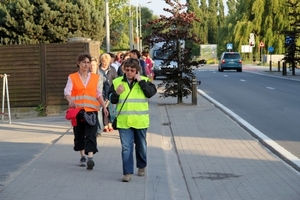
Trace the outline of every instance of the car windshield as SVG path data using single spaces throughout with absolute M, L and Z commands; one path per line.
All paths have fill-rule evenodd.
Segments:
M 171 50 L 170 52 L 163 52 L 160 50 L 155 50 L 153 53 L 155 59 L 163 59 L 161 60 L 165 59 L 169 58 L 167 57 L 171 54 Z
M 224 59 L 240 59 L 240 55 L 238 54 L 225 54 L 224 57 Z

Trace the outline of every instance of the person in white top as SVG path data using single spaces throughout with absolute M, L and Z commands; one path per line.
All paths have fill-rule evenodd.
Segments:
M 119 68 L 121 64 L 116 60 L 116 55 L 112 53 L 109 53 L 111 57 L 111 64 L 109 64 L 117 70 L 115 71 L 118 71 L 118 67 Z

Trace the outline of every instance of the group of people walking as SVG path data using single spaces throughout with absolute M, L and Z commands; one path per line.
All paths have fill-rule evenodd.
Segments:
M 98 152 L 97 145 L 97 137 L 103 132 L 108 132 L 113 131 L 112 122 L 117 112 L 117 128 L 119 133 L 122 150 L 123 182 L 129 182 L 134 171 L 134 158 L 133 154 L 135 145 L 136 168 L 137 166 L 139 176 L 144 176 L 147 163 L 147 150 L 146 133 L 150 123 L 148 99 L 157 93 L 156 87 L 152 82 L 153 73 L 152 68 L 153 63 L 149 57 L 148 51 L 141 54 L 138 50 L 131 50 L 130 52 L 113 54 L 109 53 L 102 54 L 99 59 L 93 58 L 87 53 L 82 53 L 78 56 L 77 61 L 78 72 L 70 74 L 64 91 L 64 94 L 69 103 L 69 108 L 67 112 L 66 118 L 72 120 L 74 135 L 74 150 L 80 152 L 80 166 L 87 167 L 87 169 L 92 170 L 95 164 L 93 160 L 93 155 Z

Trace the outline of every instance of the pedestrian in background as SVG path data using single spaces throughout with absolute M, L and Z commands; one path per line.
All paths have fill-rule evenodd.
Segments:
M 124 74 L 123 64 L 124 62 L 125 61 L 129 58 L 131 57 L 131 52 L 127 52 L 123 54 L 123 59 L 121 64 L 120 67 L 119 67 L 117 72 L 118 76 L 123 76 Z
M 141 67 L 138 59 L 132 58 L 128 58 L 124 63 L 124 69 L 125 73 L 124 75 L 113 80 L 113 84 L 110 88 L 109 93 L 112 103 L 117 104 L 117 113 L 121 111 L 117 117 L 117 126 L 119 133 L 122 149 L 123 182 L 129 182 L 134 171 L 134 158 L 133 153 L 135 144 L 135 150 L 136 166 L 138 169 L 138 176 L 145 176 L 145 169 L 147 165 L 147 148 L 146 133 L 150 123 L 148 98 L 150 98 L 156 94 L 157 90 L 155 85 L 150 82 L 148 78 L 140 75 Z
M 148 51 L 143 51 L 142 54 L 143 60 L 145 61 L 147 69 L 148 69 L 148 75 L 147 73 L 149 80 L 150 78 L 151 83 L 153 80 L 153 78 L 154 74 L 152 68 L 153 70 L 153 65 L 154 61 L 150 58 L 149 53 Z
M 142 58 L 140 51 L 136 49 L 134 49 L 130 51 L 131 53 L 131 57 L 134 58 L 138 59 L 141 67 L 141 75 L 148 77 L 149 73 L 147 66 L 146 68 L 146 63 Z
M 115 68 L 115 69 L 117 73 L 119 66 L 120 68 L 121 63 L 119 63 L 117 58 L 115 54 L 113 53 L 109 53 L 111 57 L 111 64 L 110 65 Z
M 100 56 L 100 62 L 99 73 L 101 73 L 105 76 L 107 81 L 109 85 L 106 86 L 104 86 L 108 88 L 103 89 L 108 92 L 113 80 L 118 77 L 117 73 L 114 67 L 111 66 L 111 56 L 107 53 L 105 53 Z M 105 116 L 103 112 L 103 121 L 104 127 L 103 131 L 106 132 L 113 131 L 111 119 L 110 121 L 110 115 L 106 116 Z M 109 101 L 109 97 L 107 93 L 103 96 L 105 96 L 105 100 L 107 109 L 108 109 Z
M 94 58 L 91 59 L 91 64 L 90 71 L 95 74 L 98 74 L 100 79 L 98 87 L 99 87 L 101 94 L 106 93 L 109 91 L 103 92 L 103 88 L 108 88 L 110 87 L 106 79 L 102 73 L 97 73 L 100 71 L 98 70 L 99 64 L 98 59 Z M 97 129 L 97 136 L 101 136 L 104 127 L 103 122 L 102 107 L 100 107 L 100 110 L 98 112 Z M 107 85 L 106 87 L 104 86 Z
M 79 152 L 81 157 L 80 160 L 80 166 L 87 166 L 87 169 L 92 170 L 95 164 L 93 160 L 93 156 L 97 151 L 98 153 L 96 136 L 97 132 L 97 125 L 96 121 L 99 109 L 101 105 L 106 116 L 108 115 L 108 112 L 104 105 L 104 100 L 100 89 L 98 86 L 100 81 L 99 75 L 90 72 L 91 66 L 91 58 L 90 54 L 86 53 L 82 53 L 77 57 L 77 62 L 78 72 L 73 73 L 68 76 L 68 80 L 66 86 L 64 90 L 64 94 L 69 103 L 69 107 L 74 109 L 78 111 L 76 115 L 76 123 L 73 127 L 74 135 L 74 150 Z M 88 159 L 86 161 L 86 154 Z

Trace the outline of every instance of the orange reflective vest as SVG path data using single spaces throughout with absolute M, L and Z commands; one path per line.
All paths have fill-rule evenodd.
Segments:
M 91 73 L 90 74 L 90 79 L 86 87 L 83 85 L 82 81 L 78 72 L 69 75 L 73 85 L 72 93 L 71 91 L 71 96 L 75 104 L 77 109 L 83 109 L 88 112 L 91 111 L 99 111 L 100 109 L 100 104 L 97 99 L 97 88 L 99 79 L 99 75 Z

